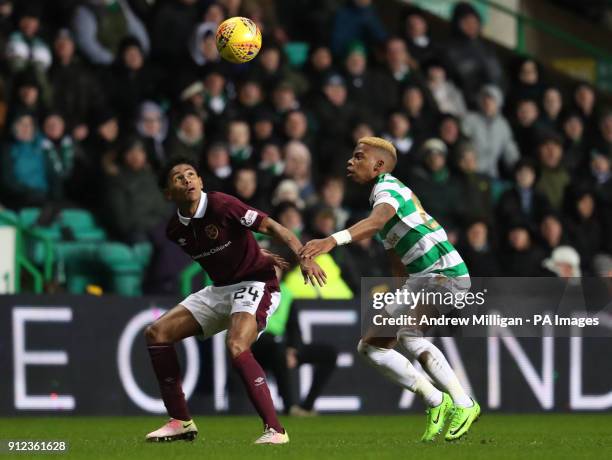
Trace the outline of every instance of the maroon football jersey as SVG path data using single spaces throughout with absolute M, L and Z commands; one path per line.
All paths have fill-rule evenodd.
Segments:
M 185 218 L 178 213 L 173 216 L 168 224 L 166 233 L 168 238 L 174 242 L 206 271 L 216 286 L 233 284 L 245 281 L 265 281 L 277 280 L 272 261 L 262 253 L 251 231 L 258 229 L 266 214 L 248 206 L 235 197 L 219 192 L 203 193 L 197 210 L 192 218 Z

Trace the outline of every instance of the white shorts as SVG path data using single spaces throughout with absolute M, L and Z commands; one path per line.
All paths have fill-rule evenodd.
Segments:
M 268 282 L 254 281 L 246 281 L 231 285 L 223 286 L 208 286 L 203 289 L 188 296 L 180 304 L 190 311 L 201 327 L 203 338 L 207 338 L 229 328 L 231 315 L 240 312 L 250 313 L 255 316 L 259 333 L 265 329 L 269 317 L 277 308 L 280 302 L 280 294 L 276 280 Z
M 448 277 L 441 275 L 436 276 L 414 277 L 409 277 L 400 290 L 411 292 L 416 294 L 420 292 L 424 294 L 434 295 L 429 299 L 417 303 L 427 303 L 432 305 L 442 314 L 446 314 L 455 308 L 461 308 L 453 303 L 438 303 L 429 301 L 432 299 L 439 300 L 441 296 L 450 293 L 454 295 L 463 295 L 469 291 L 471 284 L 470 277 Z M 408 314 L 409 315 L 416 306 L 412 296 L 407 296 L 401 304 L 396 303 L 388 304 L 385 308 L 387 314 L 392 317 L 397 317 Z

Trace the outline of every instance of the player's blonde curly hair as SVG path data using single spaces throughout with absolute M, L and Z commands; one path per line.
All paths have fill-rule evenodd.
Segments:
M 392 143 L 382 138 L 378 137 L 370 136 L 366 136 L 368 137 L 363 137 L 358 140 L 357 143 L 361 143 L 378 148 L 382 149 L 390 154 L 397 160 L 397 154 L 396 149 Z

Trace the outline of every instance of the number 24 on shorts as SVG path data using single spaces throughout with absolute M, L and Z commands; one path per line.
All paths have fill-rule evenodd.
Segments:
M 233 299 L 235 300 L 239 300 L 244 299 L 246 295 L 250 295 L 252 297 L 252 301 L 255 302 L 258 298 L 260 294 L 260 292 L 256 287 L 252 286 L 245 286 L 237 290 L 233 295 Z

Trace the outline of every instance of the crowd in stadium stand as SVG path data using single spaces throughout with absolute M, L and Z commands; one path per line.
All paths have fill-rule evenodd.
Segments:
M 396 145 L 399 159 L 395 175 L 413 189 L 426 208 L 444 227 L 466 261 L 472 276 L 541 276 L 567 264 L 571 275 L 609 273 L 612 269 L 612 112 L 601 106 L 596 90 L 589 83 L 578 83 L 570 94 L 560 90 L 535 60 L 521 58 L 513 68 L 503 68 L 492 46 L 481 37 L 481 17 L 471 5 L 460 2 L 453 11 L 451 40 L 430 36 L 427 19 L 418 9 L 405 9 L 395 24 L 383 23 L 372 0 L 330 1 L 217 0 L 60 0 L 49 2 L 0 0 L 0 47 L 2 54 L 0 117 L 3 133 L 1 157 L 0 203 L 6 208 L 39 207 L 56 209 L 73 206 L 91 209 L 113 238 L 128 244 L 151 240 L 157 252 L 158 271 L 174 272 L 188 262 L 178 248 L 166 248 L 164 226 L 171 210 L 158 187 L 156 173 L 165 160 L 174 155 L 187 155 L 199 161 L 206 190 L 225 191 L 269 213 L 305 240 L 333 233 L 368 213 L 369 191 L 346 181 L 344 168 L 359 137 L 378 134 Z M 237 15 L 252 17 L 264 32 L 263 48 L 253 63 L 237 66 L 219 60 L 214 35 L 220 20 Z M 382 276 L 389 273 L 382 245 L 367 240 L 331 252 L 340 276 L 354 292 L 359 290 L 359 276 Z M 309 44 L 304 65 L 294 66 L 295 52 L 294 41 Z

